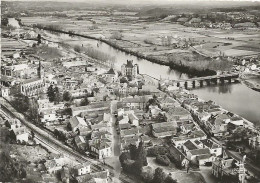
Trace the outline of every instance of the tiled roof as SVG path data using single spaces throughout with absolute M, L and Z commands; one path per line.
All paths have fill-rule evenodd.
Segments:
M 210 154 L 210 150 L 208 148 L 204 148 L 202 149 L 198 149 L 192 150 L 189 152 L 193 155 L 197 155 Z
M 189 150 L 193 150 L 198 149 L 189 139 L 188 141 L 186 141 L 183 145 Z

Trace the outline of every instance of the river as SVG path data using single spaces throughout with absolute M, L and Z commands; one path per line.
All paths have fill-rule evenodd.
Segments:
M 253 90 L 240 83 L 231 84 L 208 86 L 201 88 L 196 88 L 191 91 L 196 94 L 201 98 L 205 100 L 210 100 L 214 101 L 225 109 L 237 114 L 247 119 L 257 125 L 260 125 L 260 93 Z M 126 53 L 113 48 L 105 43 L 101 43 L 95 40 L 79 37 L 71 37 L 67 35 L 63 34 L 59 34 L 59 37 L 65 42 L 73 46 L 76 45 L 81 45 L 85 46 L 90 45 L 99 50 L 110 55 L 111 56 L 115 57 L 115 61 L 114 66 L 116 69 L 120 69 L 122 64 L 127 62 L 125 60 L 133 60 L 133 62 L 139 64 L 139 70 L 141 74 L 147 74 L 151 76 L 159 79 L 160 77 L 165 78 L 177 79 L 182 78 L 188 78 L 189 76 L 178 71 L 170 69 L 168 66 L 161 65 L 153 63 L 144 59 L 140 59 L 135 56 L 127 54 Z

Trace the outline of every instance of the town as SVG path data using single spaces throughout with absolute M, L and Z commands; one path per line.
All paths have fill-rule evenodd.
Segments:
M 192 88 L 214 85 L 231 85 L 242 82 L 251 89 L 258 90 L 259 85 L 248 81 L 244 78 L 260 74 L 259 57 L 245 57 L 233 58 L 234 63 L 229 72 L 220 71 L 215 75 L 199 77 L 174 79 L 158 78 L 142 72 L 145 66 L 137 61 L 130 59 L 122 60 L 118 67 L 114 62 L 116 58 L 96 49 L 106 44 L 99 40 L 90 46 L 85 42 L 78 42 L 72 45 L 62 41 L 74 37 L 64 38 L 58 34 L 36 27 L 24 26 L 21 20 L 13 17 L 1 19 L 7 23 L 1 30 L 2 43 L 0 87 L 0 127 L 1 147 L 0 182 L 72 182 L 81 183 L 86 182 L 105 183 L 124 182 L 171 183 L 213 183 L 217 182 L 228 183 L 253 183 L 260 182 L 260 134 L 259 127 L 249 120 L 223 107 L 215 101 L 203 99 L 193 92 Z M 201 19 L 215 19 L 219 16 L 240 20 L 239 16 L 246 16 L 248 21 L 255 18 L 247 14 L 225 13 L 219 13 L 214 16 L 199 15 L 193 16 L 185 14 L 178 16 L 171 16 L 170 22 L 183 22 L 184 26 L 229 29 L 231 25 L 227 23 L 201 23 Z M 231 27 L 245 27 L 248 23 L 240 22 Z M 249 26 L 259 27 L 257 23 Z M 180 48 L 178 44 L 172 46 Z

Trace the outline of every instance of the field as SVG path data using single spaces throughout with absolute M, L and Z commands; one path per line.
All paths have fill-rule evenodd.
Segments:
M 81 34 L 104 39 L 125 49 L 148 57 L 166 62 L 169 62 L 169 56 L 176 58 L 177 62 L 182 61 L 187 62 L 199 60 L 191 56 L 195 51 L 206 58 L 224 56 L 235 57 L 256 55 L 260 53 L 260 46 L 259 29 L 243 30 L 231 30 L 213 29 L 186 27 L 182 25 L 163 21 L 148 22 L 138 18 L 134 13 L 126 13 L 125 16 L 122 12 L 117 15 L 104 16 L 102 12 L 96 12 L 92 15 L 88 12 L 76 12 L 71 11 L 65 12 L 69 17 L 22 17 L 22 22 L 26 25 L 36 24 L 49 25 L 54 25 L 59 24 L 59 27 L 66 31 L 72 31 Z M 187 43 L 191 43 L 193 47 L 182 47 Z M 209 68 L 208 63 L 204 62 L 203 68 Z M 164 43 L 168 38 L 168 44 Z M 81 19 L 77 20 L 80 15 Z M 117 38 L 115 40 L 115 34 Z M 172 45 L 178 45 L 177 47 Z

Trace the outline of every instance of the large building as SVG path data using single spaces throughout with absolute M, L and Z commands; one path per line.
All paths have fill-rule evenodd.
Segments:
M 127 60 L 127 64 L 123 64 L 121 67 L 121 71 L 123 76 L 127 76 L 129 78 L 135 78 L 139 73 L 139 66 L 137 64 L 133 64 L 133 61 L 131 60 Z
M 37 70 L 37 77 L 35 78 L 27 79 L 21 82 L 20 87 L 20 91 L 23 95 L 28 96 L 38 95 L 39 94 L 43 91 L 45 84 L 43 79 L 44 75 L 44 71 L 42 67 L 41 62 L 39 62 L 39 66 Z

